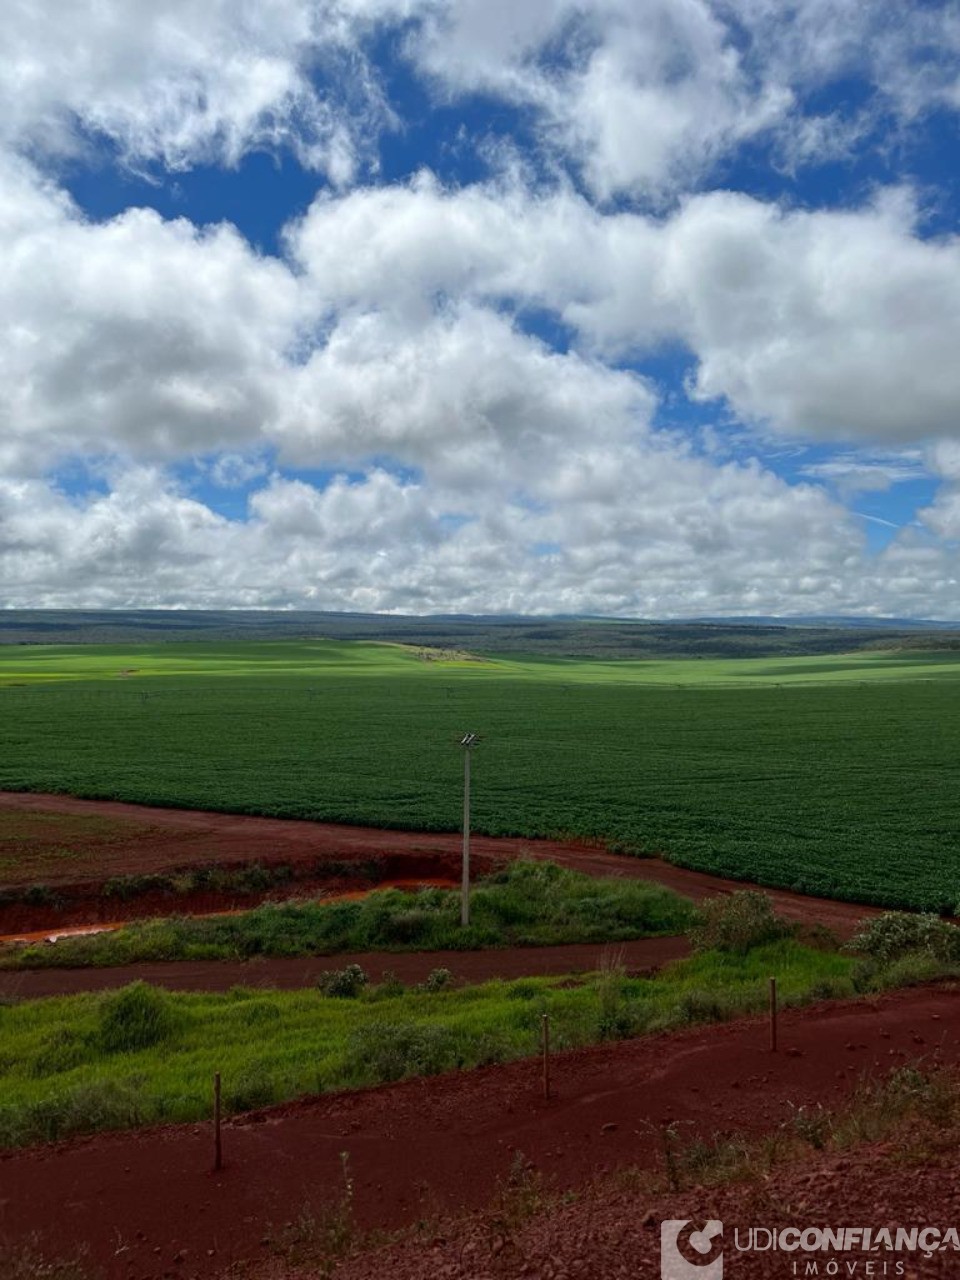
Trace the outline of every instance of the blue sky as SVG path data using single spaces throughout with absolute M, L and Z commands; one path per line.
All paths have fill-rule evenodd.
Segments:
M 845 0 L 588 0 L 278 0 L 268 15 L 237 0 L 157 0 L 146 15 L 120 0 L 40 1 L 0 12 L 0 83 L 12 108 L 0 125 L 0 317 L 0 603 L 9 607 L 282 607 L 416 612 L 528 612 L 653 617 L 815 613 L 960 618 L 960 165 L 960 4 L 934 1 L 890 7 Z

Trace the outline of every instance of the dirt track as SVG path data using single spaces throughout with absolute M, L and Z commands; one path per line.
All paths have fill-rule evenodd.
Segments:
M 542 1100 L 538 1062 L 530 1061 L 309 1100 L 241 1118 L 225 1129 L 226 1168 L 211 1173 L 212 1145 L 209 1126 L 188 1126 L 95 1137 L 0 1157 L 0 1238 L 12 1243 L 37 1231 L 50 1252 L 69 1252 L 83 1243 L 108 1277 L 212 1277 L 237 1260 L 269 1258 L 269 1239 L 307 1207 L 317 1212 L 343 1192 L 341 1152 L 347 1152 L 358 1222 L 364 1226 L 399 1227 L 440 1213 L 483 1206 L 520 1151 L 556 1189 L 580 1187 L 594 1176 L 624 1166 L 650 1166 L 660 1159 L 662 1127 L 670 1122 L 684 1135 L 767 1130 L 791 1116 L 793 1105 L 837 1104 L 862 1077 L 924 1059 L 960 1063 L 960 991 L 942 988 L 900 992 L 878 999 L 824 1005 L 783 1015 L 780 1053 L 770 1054 L 764 1022 L 752 1020 L 557 1055 L 554 1065 L 554 1098 Z
M 390 874 L 401 874 L 402 863 L 412 867 L 420 858 L 427 868 L 460 857 L 461 837 L 455 833 L 425 833 L 132 805 L 115 802 L 87 801 L 56 795 L 0 792 L 0 810 L 105 818 L 117 823 L 117 832 L 106 845 L 101 837 L 89 837 L 86 862 L 71 862 L 69 872 L 45 877 L 54 887 L 67 875 L 77 880 L 85 869 L 90 878 L 169 871 L 179 867 L 243 861 L 282 862 L 326 858 L 342 864 L 391 856 Z M 470 853 L 483 864 L 494 865 L 520 857 L 545 859 L 595 876 L 624 876 L 662 884 L 696 900 L 742 889 L 743 883 L 681 868 L 661 859 L 618 855 L 578 842 L 472 836 Z M 793 920 L 823 924 L 843 935 L 850 933 L 864 916 L 877 913 L 876 908 L 808 896 L 777 889 L 766 889 L 779 913 Z M 130 839 L 122 839 L 123 825 L 130 824 Z
M 140 979 L 172 990 L 195 991 L 229 990 L 233 986 L 295 989 L 314 985 L 321 971 L 360 963 L 372 981 L 379 981 L 389 972 L 405 983 L 422 982 L 434 968 L 448 968 L 457 980 L 473 983 L 499 978 L 589 972 L 597 968 L 605 953 L 620 957 L 629 973 L 655 968 L 689 953 L 689 944 L 681 937 L 643 939 L 617 944 L 579 944 L 548 947 L 403 953 L 379 952 L 303 958 L 259 959 L 249 961 L 165 962 L 104 969 L 59 969 L 0 972 L 0 998 L 26 999 L 111 989 Z
M 211 1280 L 236 1261 L 270 1259 L 272 1240 L 305 1209 L 317 1213 L 343 1193 L 341 1152 L 348 1152 L 359 1225 L 393 1229 L 444 1213 L 485 1206 L 520 1152 L 542 1173 L 547 1188 L 580 1188 L 605 1171 L 660 1162 L 663 1126 L 673 1124 L 687 1137 L 734 1130 L 764 1131 L 790 1117 L 792 1105 L 833 1104 L 849 1093 L 862 1073 L 879 1073 L 930 1055 L 960 1063 L 960 992 L 931 990 L 787 1013 L 781 1023 L 781 1053 L 770 1055 L 762 1022 L 731 1024 L 560 1055 L 554 1060 L 554 1098 L 542 1100 L 538 1063 L 530 1061 L 350 1094 L 328 1095 L 239 1119 L 226 1128 L 227 1167 L 213 1175 L 210 1127 L 197 1125 L 101 1136 L 0 1156 L 0 1248 L 36 1235 L 49 1255 L 70 1254 L 83 1245 L 108 1279 Z M 389 859 L 394 873 L 446 863 L 459 855 L 459 836 L 397 832 L 81 801 L 62 797 L 0 794 L 0 809 L 110 819 L 114 831 L 106 844 L 92 836 L 84 854 L 99 878 L 224 862 Z M 0 994 L 26 997 L 115 985 L 138 977 L 184 989 L 220 989 L 236 984 L 299 987 L 332 962 L 328 959 L 140 966 L 102 971 L 45 971 L 0 974 Z M 630 858 L 574 843 L 476 838 L 474 851 L 491 865 L 516 857 L 544 858 L 595 875 L 618 875 L 661 883 L 697 900 L 738 890 L 742 885 L 654 860 Z M 602 948 L 591 946 L 460 953 L 351 956 L 377 977 L 387 968 L 409 982 L 442 965 L 468 980 L 595 967 Z M 823 923 L 846 936 L 872 909 L 770 890 L 777 912 L 803 923 Z M 686 950 L 682 939 L 651 939 L 625 945 L 623 960 L 631 970 L 652 967 Z M 448 1274 L 476 1279 L 461 1255 Z M 429 1257 L 420 1272 L 403 1270 L 402 1275 L 434 1276 Z M 379 1264 L 354 1274 L 381 1279 Z M 634 1274 L 650 1274 L 647 1251 Z
M 461 841 L 457 834 L 417 833 L 140 806 L 25 793 L 0 793 L 0 810 L 88 819 L 109 819 L 113 825 L 106 845 L 101 834 L 76 827 L 69 838 L 80 843 L 80 865 L 88 874 L 97 867 L 101 883 L 111 876 L 227 862 L 333 863 L 341 872 L 325 884 L 334 890 L 354 883 L 342 868 L 374 858 L 382 864 L 385 875 L 416 871 L 424 875 L 457 868 Z M 110 988 L 141 979 L 182 990 L 224 990 L 236 984 L 290 988 L 314 983 L 317 973 L 333 964 L 328 958 L 139 965 L 105 970 L 49 970 L 0 973 L 0 996 L 28 998 Z M 662 884 L 697 901 L 743 888 L 741 883 L 677 867 L 660 859 L 618 855 L 573 842 L 475 837 L 471 845 L 478 872 L 520 857 L 545 859 L 595 876 L 622 876 Z M 602 947 L 582 946 L 411 955 L 378 953 L 339 957 L 337 963 L 358 962 L 375 978 L 390 970 L 404 981 L 421 981 L 432 968 L 446 967 L 464 981 L 593 969 Z M 767 890 L 781 916 L 808 924 L 823 924 L 846 938 L 874 908 L 804 896 L 781 890 Z M 85 902 L 97 904 L 55 914 L 18 907 L 10 929 L 111 918 L 124 903 L 96 899 L 97 881 L 87 881 Z M 682 939 L 650 939 L 626 944 L 623 961 L 632 971 L 654 967 L 687 953 Z M 182 902 L 150 898 L 128 906 L 130 916 L 185 910 Z M 221 902 L 205 900 L 197 909 L 211 911 L 240 905 L 226 898 Z M 311 878 L 298 891 L 317 886 Z

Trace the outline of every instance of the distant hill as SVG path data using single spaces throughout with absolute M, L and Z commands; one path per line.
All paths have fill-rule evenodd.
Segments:
M 960 649 L 960 623 L 868 618 L 706 618 L 678 621 L 627 620 L 592 617 L 547 617 L 444 615 L 422 617 L 330 612 L 131 610 L 0 610 L 0 644 L 126 644 L 168 642 L 316 638 L 375 640 L 497 654 L 522 653 L 558 657 L 626 658 L 803 656 L 880 649 Z
M 789 626 L 849 629 L 871 629 L 903 631 L 960 631 L 960 622 L 923 619 L 883 618 L 838 615 L 834 616 L 799 615 L 787 617 L 759 616 L 727 617 L 699 617 L 688 621 L 725 624 L 741 624 L 784 627 Z

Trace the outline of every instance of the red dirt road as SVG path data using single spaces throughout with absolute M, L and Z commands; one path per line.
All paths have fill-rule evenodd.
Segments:
M 131 805 L 117 802 L 86 801 L 58 795 L 0 792 L 0 810 L 105 818 L 132 826 L 130 840 L 89 838 L 87 863 L 70 863 L 69 878 L 78 879 L 78 864 L 101 879 L 121 875 L 169 871 L 185 866 L 250 861 L 294 863 L 321 858 L 345 862 L 390 856 L 390 875 L 402 875 L 404 863 L 413 869 L 419 857 L 424 863 L 422 874 L 434 874 L 426 868 L 460 857 L 460 836 L 456 833 L 423 833 Z M 578 842 L 472 836 L 470 853 L 488 866 L 523 857 L 547 860 L 596 876 L 624 876 L 659 883 L 695 900 L 743 889 L 743 883 L 677 867 L 661 859 L 618 855 Z M 865 916 L 877 913 L 877 908 L 802 895 L 779 889 L 765 889 L 779 914 L 799 922 L 823 924 L 845 937 Z M 45 875 L 44 882 L 56 886 L 68 873 Z
M 114 875 L 168 871 L 178 866 L 250 862 L 316 865 L 326 859 L 341 865 L 373 859 L 382 862 L 384 876 L 410 872 L 425 875 L 455 869 L 461 852 L 458 834 L 404 832 L 80 800 L 64 796 L 0 792 L 0 811 L 62 815 L 80 820 L 75 832 L 88 874 L 97 865 L 102 880 Z M 236 984 L 290 988 L 311 983 L 334 962 L 329 958 L 141 965 L 104 970 L 48 970 L 0 973 L 0 997 L 29 998 L 111 988 L 140 979 L 181 990 L 224 990 Z M 695 900 L 737 891 L 743 884 L 674 866 L 662 860 L 613 854 L 582 843 L 473 837 L 472 852 L 479 872 L 518 857 L 545 859 L 594 876 L 622 876 L 661 884 Z M 454 952 L 414 955 L 378 953 L 338 957 L 337 965 L 356 961 L 376 979 L 389 970 L 405 981 L 421 981 L 432 968 L 447 967 L 464 982 L 593 969 L 602 948 L 591 945 L 468 953 Z M 808 924 L 821 923 L 846 938 L 874 908 L 766 889 L 781 916 Z M 63 924 L 75 920 L 110 919 L 124 903 L 97 898 L 95 880 L 86 883 L 86 905 L 56 914 L 46 907 L 40 920 L 35 909 L 17 907 L 15 928 Z M 649 969 L 688 953 L 682 939 L 647 939 L 625 945 L 623 961 L 630 970 Z M 185 910 L 181 901 L 166 902 L 149 894 L 126 905 L 131 916 Z M 82 823 L 93 817 L 115 824 L 106 846 L 94 832 L 84 836 Z M 313 877 L 295 885 L 299 895 L 319 888 Z M 237 906 L 237 902 L 205 902 L 200 909 L 209 911 Z M 350 878 L 340 875 L 325 883 L 329 890 L 345 887 Z M 289 894 L 293 887 L 285 886 L 274 893 Z M 129 840 L 121 836 L 129 823 Z
M 168 871 L 188 865 L 258 862 L 315 864 L 326 859 L 341 865 L 375 859 L 381 861 L 384 876 L 415 872 L 424 876 L 457 868 L 461 843 L 458 834 L 407 832 L 80 800 L 63 796 L 0 792 L 0 811 L 62 815 L 80 820 L 70 839 L 77 842 L 87 874 L 98 867 L 100 882 L 112 875 Z M 224 990 L 236 984 L 290 988 L 309 984 L 334 961 L 323 958 L 139 965 L 105 970 L 52 970 L 0 973 L 0 997 L 31 998 L 116 987 L 140 979 L 181 990 Z M 695 900 L 738 891 L 744 884 L 681 868 L 662 860 L 613 854 L 582 843 L 473 837 L 472 852 L 479 872 L 519 857 L 545 859 L 594 876 L 622 876 L 664 885 Z M 337 957 L 337 965 L 356 961 L 375 978 L 390 970 L 404 981 L 421 981 L 432 968 L 447 967 L 464 982 L 593 969 L 602 948 L 591 945 L 465 953 L 401 954 L 379 953 Z M 823 924 L 845 938 L 876 908 L 766 889 L 779 915 L 806 924 Z M 59 913 L 16 907 L 16 929 L 111 918 L 124 903 L 96 898 L 97 881 L 86 883 L 86 906 Z M 688 952 L 682 939 L 646 939 L 624 945 L 624 962 L 631 971 L 653 968 Z M 184 911 L 184 904 L 147 895 L 126 905 L 131 916 Z M 106 846 L 96 833 L 84 834 L 83 822 L 95 817 L 115 824 Z M 319 890 L 320 882 L 311 878 L 296 884 L 298 895 Z M 328 891 L 346 887 L 350 876 L 340 875 L 324 883 Z M 239 905 L 210 900 L 197 908 L 210 911 Z M 291 885 L 273 891 L 289 895 Z
M 536 1060 L 309 1100 L 240 1118 L 225 1128 L 225 1169 L 211 1173 L 212 1144 L 209 1126 L 188 1126 L 100 1136 L 0 1157 L 0 1237 L 8 1246 L 37 1232 L 49 1254 L 68 1254 L 83 1244 L 109 1280 L 121 1277 L 212 1277 L 236 1261 L 270 1258 L 269 1239 L 307 1208 L 317 1212 L 342 1194 L 341 1152 L 347 1152 L 359 1225 L 395 1228 L 441 1213 L 485 1205 L 519 1151 L 558 1189 L 580 1187 L 593 1177 L 626 1166 L 650 1166 L 659 1160 L 662 1126 L 671 1122 L 685 1135 L 767 1130 L 791 1116 L 793 1105 L 836 1105 L 862 1077 L 923 1059 L 960 1063 L 960 990 L 941 987 L 900 992 L 875 999 L 832 1003 L 782 1015 L 780 1053 L 770 1054 L 763 1021 L 751 1020 L 556 1055 L 553 1099 L 543 1100 Z
M 683 937 L 664 937 L 609 944 L 581 944 L 472 951 L 380 952 L 276 959 L 258 958 L 250 961 L 160 962 L 105 969 L 63 969 L 0 971 L 0 998 L 29 999 L 111 989 L 141 980 L 173 990 L 192 991 L 228 990 L 234 986 L 291 989 L 313 986 L 322 971 L 357 963 L 375 983 L 390 972 L 406 984 L 421 982 L 436 968 L 448 968 L 458 982 L 478 983 L 493 979 L 582 973 L 597 970 L 605 954 L 619 957 L 628 973 L 654 969 L 689 953 L 689 945 Z

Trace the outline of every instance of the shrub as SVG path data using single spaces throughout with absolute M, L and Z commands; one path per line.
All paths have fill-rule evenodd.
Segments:
M 272 886 L 275 880 L 270 871 L 257 862 L 238 870 L 233 877 L 233 886 L 238 893 L 253 893 L 262 891 Z
M 881 989 L 908 987 L 932 981 L 943 975 L 943 964 L 930 955 L 918 952 L 901 958 L 884 967 L 875 980 L 875 985 Z
M 31 906 L 60 905 L 62 901 L 49 886 L 42 884 L 29 885 L 23 892 L 22 899 L 25 904 Z
M 849 980 L 839 979 L 824 979 L 811 985 L 807 994 L 810 1001 L 832 1000 L 852 995 L 853 985 Z
M 403 1022 L 391 1023 L 377 1020 L 353 1030 L 349 1038 L 345 1063 L 348 1072 L 356 1078 L 378 1082 L 395 1081 L 410 1075 L 428 1075 L 437 1074 L 460 1065 L 457 1041 L 453 1032 L 446 1027 Z
M 10 1145 L 44 1141 L 56 1141 L 76 1133 L 105 1129 L 135 1127 L 145 1122 L 144 1106 L 137 1090 L 129 1084 L 106 1080 L 84 1083 L 42 1099 L 0 1109 L 0 1143 Z
M 393 971 L 384 971 L 380 982 L 374 989 L 375 997 L 383 999 L 391 999 L 403 995 L 406 989 L 403 983 Z
M 107 880 L 102 889 L 102 894 L 107 897 L 116 897 L 125 901 L 146 893 L 160 891 L 171 891 L 173 887 L 170 877 L 159 874 L 132 874 L 113 877 Z
M 900 912 L 889 912 L 871 920 L 848 944 L 850 949 L 885 965 L 911 955 L 924 955 L 942 963 L 960 962 L 960 929 L 932 914 L 915 914 Z
M 687 1023 L 720 1022 L 730 1018 L 734 1012 L 729 1001 L 720 995 L 705 991 L 691 990 L 682 994 L 677 1003 L 677 1014 L 680 1020 Z
M 254 1062 L 243 1071 L 236 1080 L 228 1084 L 225 1093 L 226 1104 L 230 1111 L 245 1111 L 252 1110 L 268 1105 L 276 1100 L 277 1092 L 274 1078 L 264 1064 Z
M 453 979 L 452 972 L 446 968 L 441 967 L 432 970 L 424 982 L 418 986 L 418 990 L 428 993 L 436 993 L 448 987 Z
M 790 931 L 790 926 L 775 915 L 769 895 L 753 890 L 736 891 L 729 896 L 710 899 L 699 908 L 697 923 L 690 929 L 688 934 L 695 951 L 717 950 L 743 956 L 753 948 L 784 938 Z
M 399 910 L 384 919 L 379 931 L 379 937 L 388 945 L 413 943 L 424 940 L 430 929 L 436 922 L 437 913 L 420 907 L 413 907 L 403 910 Z
M 367 973 L 357 964 L 351 964 L 340 970 L 332 970 L 321 973 L 317 981 L 317 986 L 322 993 L 328 996 L 340 998 L 356 998 L 368 981 Z
M 632 1027 L 630 1017 L 624 1006 L 625 972 L 620 957 L 611 953 L 603 957 L 596 981 L 596 988 L 598 1003 L 597 1035 L 601 1040 L 622 1038 L 630 1034 Z
M 137 982 L 104 999 L 100 1009 L 98 1036 L 99 1047 L 106 1053 L 135 1052 L 152 1046 L 170 1037 L 174 1029 L 174 1020 L 167 994 L 142 982 Z

